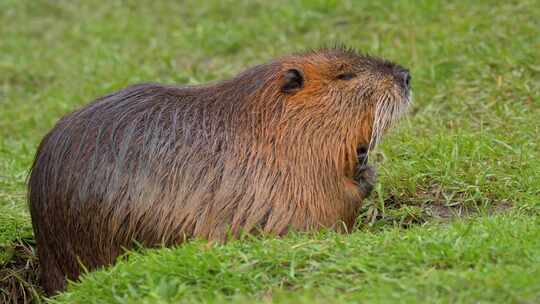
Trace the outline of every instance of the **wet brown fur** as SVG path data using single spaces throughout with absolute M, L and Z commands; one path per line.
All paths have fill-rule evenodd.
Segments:
M 386 61 L 337 48 L 289 56 L 247 70 L 232 79 L 208 85 L 179 87 L 150 84 L 132 86 L 98 99 L 89 105 L 62 118 L 40 143 L 29 180 L 29 203 L 42 271 L 41 282 L 49 295 L 65 287 L 66 278 L 76 279 L 84 267 L 90 270 L 113 263 L 123 249 L 132 247 L 133 240 L 145 246 L 177 244 L 194 237 L 223 241 L 228 234 L 237 235 L 241 231 L 282 235 L 290 229 L 309 230 L 324 227 L 351 229 L 361 202 L 366 194 L 353 178 L 358 161 L 355 148 L 371 141 L 375 107 L 382 93 L 390 92 L 394 102 L 403 103 L 406 98 L 393 73 L 400 67 Z M 284 90 L 284 73 L 292 69 L 299 72 L 303 79 L 302 87 L 288 91 Z M 354 80 L 342 80 L 336 77 L 344 73 L 354 73 Z

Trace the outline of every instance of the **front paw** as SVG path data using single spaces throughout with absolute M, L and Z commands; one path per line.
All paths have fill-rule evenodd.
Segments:
M 366 164 L 359 163 L 355 171 L 354 179 L 359 187 L 360 191 L 365 198 L 369 196 L 373 189 L 376 181 L 376 170 L 372 167 Z

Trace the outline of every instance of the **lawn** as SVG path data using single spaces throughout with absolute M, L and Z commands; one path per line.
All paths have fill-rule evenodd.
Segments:
M 71 284 L 67 292 L 51 300 L 55 303 L 143 303 L 211 302 L 344 303 L 353 302 L 540 303 L 540 1 L 353 1 L 151 1 L 36 1 L 0 0 L 0 301 L 10 298 L 12 282 L 25 285 L 24 291 L 35 292 L 31 225 L 25 201 L 25 180 L 39 141 L 61 116 L 113 90 L 139 82 L 196 84 L 230 77 L 247 67 L 281 55 L 339 43 L 394 61 L 411 69 L 414 104 L 398 128 L 392 130 L 371 157 L 379 173 L 379 181 L 371 198 L 365 203 L 356 230 L 347 236 L 328 231 L 310 234 L 293 234 L 281 239 L 247 238 L 215 247 L 198 240 L 172 249 L 147 250 L 130 254 L 114 267 L 86 275 L 80 283 Z

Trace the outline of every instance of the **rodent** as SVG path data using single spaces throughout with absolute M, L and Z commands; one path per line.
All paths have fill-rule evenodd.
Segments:
M 83 108 L 63 117 L 44 138 L 38 148 L 28 181 L 30 210 L 41 268 L 41 282 L 47 294 L 51 295 L 65 288 L 66 278 L 76 280 L 83 269 L 91 270 L 101 266 L 113 264 L 124 248 L 131 248 L 134 241 L 145 246 L 174 245 L 194 237 L 223 241 L 242 232 L 283 235 L 290 229 L 304 231 L 327 227 L 343 231 L 352 228 L 362 200 L 370 193 L 375 177 L 375 170 L 367 165 L 367 154 L 383 133 L 409 103 L 410 75 L 405 68 L 385 60 L 360 54 L 346 48 L 328 48 L 283 57 L 248 69 L 229 80 L 204 85 L 180 86 L 153 84 L 134 85 L 98 99 Z

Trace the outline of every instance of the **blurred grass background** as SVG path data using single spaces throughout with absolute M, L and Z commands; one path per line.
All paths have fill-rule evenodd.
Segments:
M 60 117 L 102 95 L 136 82 L 195 84 L 231 77 L 245 68 L 288 53 L 340 43 L 400 63 L 412 72 L 414 104 L 407 119 L 389 135 L 374 154 L 380 177 L 375 193 L 365 205 L 357 230 L 350 236 L 340 236 L 327 232 L 317 235 L 298 235 L 279 240 L 249 240 L 211 249 L 211 258 L 202 258 L 200 265 L 167 272 L 168 265 L 154 263 L 162 258 L 174 264 L 197 249 L 197 244 L 151 254 L 134 254 L 133 261 L 91 276 L 64 296 L 65 302 L 113 302 L 224 301 L 274 300 L 278 302 L 322 301 L 339 302 L 367 299 L 376 302 L 395 300 L 449 302 L 540 302 L 540 251 L 538 227 L 540 199 L 540 1 L 532 1 L 316 1 L 117 1 L 32 1 L 0 0 L 0 249 L 0 269 L 14 260 L 13 245 L 22 239 L 32 242 L 31 227 L 25 201 L 25 179 L 38 142 Z M 330 257 L 324 266 L 305 269 L 304 279 L 291 281 L 287 273 L 294 258 L 279 252 L 314 239 L 329 245 L 336 239 L 345 244 L 338 250 L 325 247 L 305 249 L 299 261 L 309 263 L 317 253 Z M 209 264 L 226 271 L 230 255 L 251 257 L 238 263 L 253 270 L 240 276 L 256 285 L 247 288 L 241 283 L 224 291 L 218 287 L 228 281 L 227 276 L 205 281 Z M 468 247 L 449 246 L 449 256 L 464 252 L 476 252 L 470 260 L 453 259 L 427 248 L 421 258 L 408 255 L 408 250 L 447 239 L 474 244 Z M 361 269 L 342 267 L 343 258 L 353 263 L 375 256 L 370 263 L 396 265 L 400 270 Z M 256 250 L 272 243 L 268 254 L 282 256 L 284 261 L 270 260 L 271 269 L 249 266 L 252 260 L 265 259 Z M 436 267 L 424 260 L 438 255 L 445 267 Z M 462 227 L 468 227 L 476 233 L 461 236 Z M 269 270 L 274 279 L 258 278 Z M 186 274 L 201 272 L 186 282 Z

